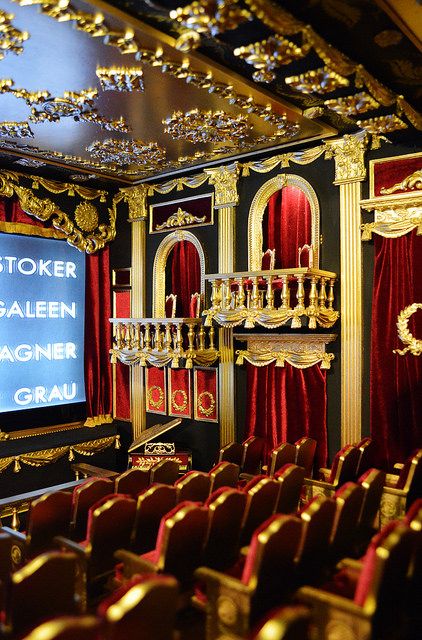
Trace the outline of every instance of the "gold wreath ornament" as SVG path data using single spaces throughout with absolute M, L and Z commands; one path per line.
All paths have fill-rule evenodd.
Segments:
M 147 393 L 148 405 L 154 408 L 157 409 L 163 404 L 164 398 L 164 393 L 162 388 L 156 385 L 152 385 L 154 386 L 149 387 Z M 158 400 L 154 400 L 153 393 L 154 391 L 158 391 Z
M 208 391 L 204 391 L 199 394 L 197 401 L 197 407 L 199 412 L 205 416 L 211 416 L 214 412 L 216 403 L 214 395 Z M 208 408 L 203 404 L 205 399 L 209 399 L 209 404 Z
M 422 309 L 422 303 L 414 303 L 406 307 L 402 310 L 398 316 L 397 326 L 398 330 L 398 336 L 403 343 L 408 346 L 403 350 L 397 349 L 393 350 L 393 353 L 400 355 L 404 355 L 409 352 L 416 356 L 420 356 L 422 353 L 422 339 L 416 339 L 411 333 L 408 327 L 408 323 L 410 318 L 418 309 Z
M 171 400 L 172 402 L 172 407 L 177 411 L 182 413 L 186 411 L 188 404 L 188 400 L 187 393 L 182 389 L 176 389 L 176 390 L 172 392 Z M 181 403 L 178 403 L 176 397 L 177 399 L 177 394 L 181 394 L 181 395 L 183 399 Z
M 86 232 L 90 232 L 94 231 L 98 224 L 99 217 L 98 216 L 98 212 L 95 206 L 87 202 L 83 202 L 76 207 L 75 212 L 75 219 L 76 223 L 81 230 Z

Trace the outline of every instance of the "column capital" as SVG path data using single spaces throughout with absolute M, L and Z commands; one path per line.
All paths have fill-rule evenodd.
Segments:
M 149 187 L 147 184 L 140 184 L 140 185 L 120 189 L 120 193 L 122 194 L 122 198 L 128 203 L 129 215 L 128 222 L 146 221 L 148 215 L 147 204 L 147 198 Z
M 330 158 L 334 157 L 335 163 L 335 177 L 334 184 L 338 185 L 343 184 L 363 181 L 366 177 L 366 170 L 364 157 L 368 142 L 368 135 L 359 134 L 357 135 L 345 135 L 340 139 L 326 142 L 326 158 Z
M 237 190 L 237 183 L 240 172 L 239 164 L 236 162 L 231 165 L 208 169 L 203 170 L 209 177 L 209 183 L 215 186 L 215 207 L 218 208 L 229 206 L 235 206 L 239 203 L 239 198 Z

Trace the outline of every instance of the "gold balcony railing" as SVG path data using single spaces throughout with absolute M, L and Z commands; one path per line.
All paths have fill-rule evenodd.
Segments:
M 182 366 L 192 369 L 193 363 L 202 366 L 208 366 L 214 363 L 219 357 L 219 352 L 214 345 L 215 333 L 214 327 L 205 327 L 202 323 L 200 318 L 111 318 L 110 321 L 113 325 L 114 340 L 113 347 L 110 351 L 112 364 L 118 361 L 128 365 L 134 365 L 163 367 L 169 364 L 175 368 Z
M 256 323 L 267 328 L 279 327 L 291 321 L 291 328 L 301 328 L 302 320 L 307 321 L 309 329 L 315 329 L 318 325 L 325 328 L 331 328 L 340 315 L 334 308 L 334 285 L 337 277 L 335 273 L 312 268 L 292 268 L 279 270 L 230 273 L 226 274 L 207 274 L 204 278 L 211 283 L 211 307 L 203 312 L 206 317 L 205 326 L 211 326 L 213 320 L 223 327 L 233 327 L 244 324 L 245 328 L 253 328 Z

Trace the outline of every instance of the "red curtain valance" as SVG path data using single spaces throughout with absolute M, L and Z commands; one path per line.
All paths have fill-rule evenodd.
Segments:
M 107 247 L 93 255 L 86 255 L 85 334 L 85 382 L 87 417 L 87 425 L 92 426 L 105 422 L 111 422 L 112 400 L 112 385 L 111 366 L 109 360 L 109 351 L 111 347 L 111 331 L 108 319 L 111 315 L 110 281 L 109 262 L 109 251 Z M 24 231 L 20 225 L 36 227 L 41 229 L 46 227 L 42 222 L 26 214 L 22 209 L 17 198 L 0 198 L 0 223 L 7 223 L 16 225 L 16 234 Z
M 327 453 L 326 406 L 327 402 L 326 385 L 326 372 L 317 365 L 304 369 L 298 369 L 286 363 L 284 367 L 276 367 L 274 363 L 263 367 L 258 367 L 247 364 L 247 413 L 246 424 L 247 436 L 254 435 L 265 438 L 267 455 L 280 442 L 294 442 L 302 436 L 309 436 L 317 441 L 316 463 L 320 468 L 326 465 Z

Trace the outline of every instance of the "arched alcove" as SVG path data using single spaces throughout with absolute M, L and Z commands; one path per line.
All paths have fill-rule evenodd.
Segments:
M 281 174 L 269 180 L 262 185 L 255 195 L 251 205 L 248 222 L 248 263 L 250 271 L 254 271 L 261 270 L 262 255 L 265 250 L 272 247 L 263 247 L 263 228 L 262 224 L 267 205 L 271 197 L 279 191 L 286 187 L 292 187 L 301 190 L 305 195 L 309 204 L 311 216 L 311 243 L 313 247 L 313 266 L 319 269 L 319 239 L 320 233 L 319 229 L 320 225 L 319 204 L 316 194 L 310 183 L 300 176 L 292 174 Z
M 165 316 L 166 278 L 166 267 L 168 258 L 172 250 L 177 243 L 183 241 L 191 242 L 197 250 L 199 256 L 201 280 L 200 292 L 203 297 L 205 290 L 205 257 L 202 245 L 196 236 L 188 231 L 178 230 L 167 235 L 160 244 L 156 252 L 153 267 L 153 317 L 161 318 Z

